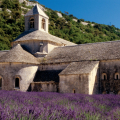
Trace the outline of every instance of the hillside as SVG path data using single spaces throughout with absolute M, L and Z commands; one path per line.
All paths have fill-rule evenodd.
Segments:
M 45 6 L 42 5 L 40 6 L 49 17 L 49 33 L 51 34 L 67 40 L 78 44 L 89 43 L 99 42 L 108 41 L 119 40 L 120 38 L 120 29 L 116 28 L 113 24 L 112 26 L 102 24 L 98 24 L 94 22 L 86 21 L 83 20 L 85 19 L 79 19 L 75 17 L 67 12 L 63 13 L 59 11 L 54 11 L 51 9 L 45 7 Z M 22 2 L 25 0 L 0 0 L 0 50 L 5 50 L 10 49 L 10 43 L 19 35 L 24 31 L 24 14 L 25 14 L 32 8 L 32 4 L 34 5 L 36 4 L 35 0 L 31 0 L 34 2 L 27 2 L 28 0 L 26 2 Z

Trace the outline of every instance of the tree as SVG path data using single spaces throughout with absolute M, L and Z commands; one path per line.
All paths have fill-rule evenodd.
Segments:
M 12 14 L 13 18 L 15 21 L 16 23 L 16 20 L 20 18 L 21 16 L 21 12 L 19 11 L 12 11 Z
M 10 0 L 3 0 L 1 7 L 5 9 L 10 8 L 12 8 L 12 4 Z
M 6 21 L 9 19 L 10 15 L 6 10 L 5 8 L 2 13 L 1 14 L 1 15 L 4 19 Z

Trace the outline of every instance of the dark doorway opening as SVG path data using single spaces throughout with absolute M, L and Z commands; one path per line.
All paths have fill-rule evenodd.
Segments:
M 73 92 L 75 95 L 76 92 L 74 88 Z
M 15 88 L 19 88 L 19 78 L 15 78 Z

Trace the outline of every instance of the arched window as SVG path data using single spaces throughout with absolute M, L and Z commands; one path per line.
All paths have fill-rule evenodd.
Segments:
M 42 22 L 41 28 L 45 30 L 45 19 L 43 17 Z
M 102 80 L 107 80 L 107 75 L 108 74 L 104 73 L 102 75 Z
M 115 73 L 114 79 L 115 78 L 117 81 L 119 78 L 119 73 Z
M 15 88 L 20 88 L 19 85 L 19 81 L 20 83 L 19 78 L 15 78 Z
M 30 28 L 34 28 L 34 18 L 32 18 L 34 17 L 30 18 Z

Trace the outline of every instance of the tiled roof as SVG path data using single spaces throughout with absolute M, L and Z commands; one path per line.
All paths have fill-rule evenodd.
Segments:
M 45 58 L 47 63 L 51 63 L 64 62 L 71 62 L 80 61 L 91 60 L 95 60 L 99 61 L 101 60 L 105 60 L 120 59 L 120 42 L 118 39 L 118 41 L 102 42 L 97 43 L 83 44 L 72 46 L 59 47 L 55 48 L 48 54 L 46 58 Z
M 42 10 L 39 6 L 38 4 L 36 5 L 29 11 L 25 14 L 25 16 L 36 15 L 34 14 L 39 14 L 47 18 L 49 18 Z
M 27 52 L 24 50 L 23 49 L 19 43 L 18 45 L 17 45 L 12 49 L 0 57 L 0 62 L 18 62 L 29 63 L 38 64 L 38 62 L 36 58 L 31 54 Z
M 66 74 L 64 75 L 75 74 L 86 74 L 91 72 L 91 71 L 95 66 L 95 65 L 99 63 L 99 61 L 83 61 L 81 62 L 73 62 L 68 65 L 59 75 L 63 75 Z
M 37 39 L 35 40 L 46 41 L 44 40 L 50 41 L 61 44 L 71 45 L 75 45 L 77 44 L 68 41 L 60 38 L 52 35 L 48 33 L 38 30 L 28 30 L 30 31 L 26 31 L 24 32 L 16 38 L 13 42 L 18 41 L 34 40 Z

